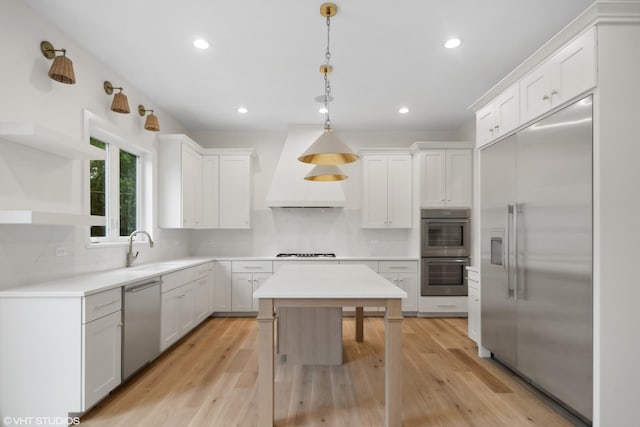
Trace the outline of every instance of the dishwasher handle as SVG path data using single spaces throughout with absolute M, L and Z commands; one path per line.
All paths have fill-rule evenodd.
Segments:
M 125 286 L 125 292 L 134 293 L 140 291 L 141 291 L 150 287 L 162 284 L 162 279 L 152 281 L 134 285 Z

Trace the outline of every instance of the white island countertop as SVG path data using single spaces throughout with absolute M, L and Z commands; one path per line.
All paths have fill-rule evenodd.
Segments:
M 305 264 L 295 265 L 291 264 L 283 267 L 254 292 L 254 298 L 271 298 L 275 299 L 292 298 L 361 298 L 386 299 L 395 298 L 404 299 L 407 295 L 405 291 L 390 282 L 365 265 L 353 265 L 325 264 L 321 265 Z

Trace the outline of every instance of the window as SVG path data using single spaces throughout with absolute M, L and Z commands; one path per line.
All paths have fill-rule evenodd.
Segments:
M 140 220 L 140 157 L 117 146 L 92 137 L 90 140 L 90 144 L 106 151 L 106 160 L 91 160 L 89 172 L 90 188 L 90 211 L 92 215 L 106 216 L 106 226 L 92 226 L 90 232 L 91 242 L 117 241 L 122 239 L 138 228 Z

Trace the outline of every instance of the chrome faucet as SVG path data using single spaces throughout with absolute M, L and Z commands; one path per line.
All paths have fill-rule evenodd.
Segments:
M 150 235 L 147 231 L 143 230 L 135 230 L 130 234 L 129 239 L 129 243 L 127 257 L 127 262 L 126 266 L 131 267 L 133 263 L 137 258 L 139 254 L 138 250 L 133 256 L 133 250 L 132 246 L 133 242 L 133 237 L 137 234 L 141 233 L 147 235 L 151 249 L 155 245 Z

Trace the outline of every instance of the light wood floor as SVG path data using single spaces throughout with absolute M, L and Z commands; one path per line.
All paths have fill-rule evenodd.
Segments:
M 252 318 L 214 318 L 207 321 L 143 371 L 80 419 L 83 427 L 148 426 L 254 426 L 257 422 L 257 321 Z M 403 327 L 403 426 L 506 426 L 571 426 L 569 422 L 524 387 L 511 373 L 492 361 L 478 358 L 475 344 L 466 337 L 466 319 L 448 318 L 406 318 Z M 344 341 L 345 363 L 337 367 L 289 366 L 285 363 L 276 363 L 276 426 L 383 426 L 384 397 L 384 323 L 382 318 L 365 318 L 365 342 L 354 343 L 354 321 L 347 317 L 344 321 Z

